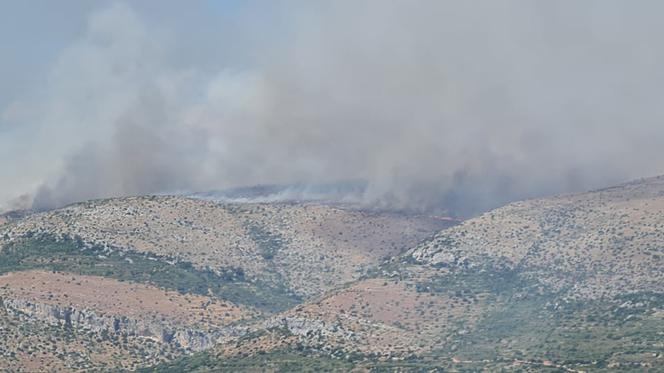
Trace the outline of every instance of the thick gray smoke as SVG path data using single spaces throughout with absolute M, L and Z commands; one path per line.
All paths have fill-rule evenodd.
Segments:
M 178 57 L 183 43 L 156 22 L 150 23 L 128 5 L 118 3 L 91 15 L 85 32 L 55 63 L 39 118 L 44 123 L 32 143 L 51 144 L 29 162 L 37 163 L 33 184 L 41 180 L 33 202 L 38 209 L 90 198 L 163 192 L 194 191 L 273 183 L 328 183 L 351 180 L 367 180 L 362 201 L 384 207 L 473 213 L 519 198 L 588 189 L 620 181 L 664 172 L 664 46 L 661 42 L 663 3 L 655 1 L 377 1 L 282 2 L 277 7 L 280 28 L 254 27 L 261 9 L 246 9 L 245 26 L 236 28 L 244 45 L 208 44 L 209 50 L 229 48 L 242 54 L 247 66 L 229 68 L 220 61 L 213 71 Z

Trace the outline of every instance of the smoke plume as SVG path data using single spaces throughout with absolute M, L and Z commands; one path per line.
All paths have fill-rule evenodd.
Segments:
M 660 41 L 664 26 L 659 17 L 664 9 L 662 2 L 592 1 L 358 1 L 278 2 L 273 20 L 265 21 L 257 4 L 247 6 L 234 30 L 240 36 L 225 35 L 215 44 L 210 38 L 183 40 L 125 3 L 114 4 L 92 13 L 80 38 L 59 54 L 31 120 L 39 124 L 27 142 L 39 155 L 14 155 L 14 161 L 34 171 L 21 187 L 34 186 L 34 208 L 50 208 L 85 199 L 136 194 L 201 191 L 262 184 L 321 184 L 352 180 L 366 180 L 362 202 L 388 208 L 449 211 L 465 216 L 520 198 L 582 190 L 664 171 L 664 69 L 664 46 Z M 238 55 L 227 65 L 215 54 L 197 56 L 201 63 L 181 56 L 199 41 L 200 49 L 231 50 Z

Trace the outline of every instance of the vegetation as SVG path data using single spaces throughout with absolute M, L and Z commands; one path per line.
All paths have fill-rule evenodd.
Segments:
M 623 371 L 637 371 L 660 364 L 664 353 L 664 319 L 661 314 L 664 307 L 664 294 L 648 291 L 625 293 L 616 296 L 593 299 L 569 297 L 570 291 L 565 287 L 554 290 L 537 280 L 560 275 L 579 282 L 583 273 L 553 273 L 552 269 L 540 268 L 509 267 L 487 261 L 481 265 L 440 268 L 429 267 L 430 275 L 419 280 L 412 276 L 417 291 L 424 294 L 439 295 L 468 302 L 482 299 L 483 315 L 473 326 L 463 322 L 458 325 L 456 332 L 446 337 L 427 359 L 434 361 L 444 361 L 445 357 L 455 356 L 460 363 L 454 367 L 472 370 L 504 370 L 516 361 L 536 370 L 544 367 L 544 361 L 570 369 L 587 370 L 600 370 L 619 367 Z M 385 263 L 371 274 L 375 277 L 387 274 L 394 278 L 407 279 L 416 273 L 412 267 L 418 263 L 393 260 Z
M 98 246 L 87 247 L 80 239 L 66 237 L 59 241 L 52 237 L 40 235 L 7 244 L 0 252 L 0 274 L 15 271 L 39 269 L 87 275 L 103 276 L 120 280 L 147 283 L 161 288 L 187 293 L 209 295 L 270 312 L 275 312 L 286 309 L 300 302 L 299 298 L 293 294 L 286 288 L 263 283 L 245 278 L 243 270 L 234 268 L 227 268 L 216 271 L 197 269 L 189 262 L 175 262 L 166 258 L 134 252 L 109 250 Z
M 380 361 L 370 356 L 355 354 L 339 358 L 313 351 L 298 350 L 289 348 L 260 353 L 247 356 L 221 357 L 209 352 L 203 352 L 137 371 L 143 373 L 213 372 L 337 372 L 363 371 L 372 372 L 440 372 L 447 371 L 443 368 L 450 363 L 449 359 L 435 361 L 412 358 L 402 360 Z
M 273 259 L 276 253 L 282 248 L 284 241 L 282 236 L 266 229 L 262 225 L 254 223 L 246 224 L 247 230 L 252 240 L 257 244 L 263 258 L 267 260 Z
M 639 307 L 629 307 L 620 299 L 596 301 L 582 301 L 566 303 L 550 302 L 544 297 L 515 300 L 494 305 L 495 311 L 490 313 L 468 334 L 460 336 L 439 353 L 443 355 L 454 353 L 464 360 L 483 361 L 517 360 L 532 361 L 552 360 L 569 367 L 584 368 L 582 367 L 605 368 L 613 361 L 620 360 L 623 368 L 640 368 L 629 361 L 646 361 L 664 353 L 663 341 L 664 319 L 653 316 L 651 310 L 661 306 L 664 295 L 644 295 L 642 299 L 649 299 L 648 303 L 638 302 Z
M 321 371 L 328 372 L 348 372 L 357 365 L 353 362 L 321 356 L 316 354 L 309 355 L 292 351 L 279 350 L 250 356 L 241 356 L 229 358 L 221 358 L 207 352 L 199 353 L 189 357 L 185 357 L 171 362 L 137 371 L 145 373 L 152 372 L 159 373 L 200 372 L 214 372 L 227 371 L 231 372 L 246 371 L 303 372 L 317 372 Z
M 474 297 L 480 294 L 491 294 L 497 296 L 511 296 L 518 292 L 529 291 L 536 287 L 536 283 L 528 281 L 521 276 L 519 271 L 506 267 L 492 267 L 488 266 L 480 269 L 475 268 L 471 270 L 467 269 L 463 269 L 454 270 L 439 276 L 435 276 L 425 281 L 417 282 L 416 289 L 420 292 L 444 293 L 460 297 Z

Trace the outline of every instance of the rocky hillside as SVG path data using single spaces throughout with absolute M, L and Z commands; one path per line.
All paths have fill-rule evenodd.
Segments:
M 423 240 L 442 227 L 450 225 L 450 221 L 431 217 L 369 212 L 354 209 L 317 204 L 220 204 L 208 201 L 178 197 L 138 197 L 88 202 L 45 213 L 35 214 L 14 222 L 0 234 L 8 242 L 28 236 L 46 234 L 51 236 L 76 238 L 86 245 L 112 251 L 143 253 L 168 258 L 172 261 L 191 263 L 193 268 L 221 274 L 229 270 L 241 270 L 246 278 L 261 280 L 275 286 L 283 284 L 296 296 L 305 298 L 322 293 L 343 283 L 355 280 L 367 269 L 382 259 L 395 255 Z
M 441 232 L 432 239 L 415 246 L 406 253 L 384 262 L 357 282 L 270 318 L 256 331 L 233 344 L 226 344 L 191 358 L 160 366 L 165 371 L 245 367 L 246 361 L 282 369 L 294 360 L 303 366 L 316 367 L 318 359 L 327 359 L 326 366 L 340 369 L 419 370 L 433 367 L 493 371 L 507 369 L 538 371 L 549 368 L 560 371 L 660 371 L 664 365 L 664 176 L 586 193 L 519 202 L 492 211 Z
M 490 212 L 439 234 L 432 240 L 410 251 L 409 256 L 419 263 L 435 267 L 452 267 L 460 265 L 469 268 L 491 264 L 540 281 L 543 286 L 571 298 L 600 299 L 645 290 L 664 293 L 664 177 L 658 177 L 582 194 L 519 202 Z
M 199 351 L 213 346 L 228 337 L 242 334 L 245 330 L 235 325 L 258 316 L 256 312 L 219 299 L 164 290 L 143 284 L 124 282 L 102 277 L 40 271 L 20 271 L 0 276 L 1 323 L 5 324 L 2 330 L 4 344 L 0 352 L 4 366 L 19 370 L 28 360 L 47 369 L 59 368 L 64 370 L 76 368 L 108 367 L 135 368 L 146 362 L 156 363 L 174 357 L 181 351 Z
M 0 348 L 0 365 L 16 370 L 33 371 L 36 365 L 56 370 L 119 368 L 131 369 L 173 359 L 180 355 L 202 350 L 257 330 L 273 313 L 285 310 L 360 278 L 385 259 L 403 252 L 453 222 L 440 218 L 365 211 L 349 206 L 334 206 L 314 203 L 300 204 L 222 204 L 190 198 L 164 196 L 114 199 L 81 203 L 57 210 L 23 216 L 7 216 L 0 226 L 0 300 L 2 333 L 8 342 Z
M 647 179 L 587 193 L 516 202 L 451 227 L 445 219 L 363 211 L 349 207 L 314 204 L 221 204 L 178 197 L 146 197 L 87 202 L 55 211 L 8 219 L 0 232 L 3 242 L 0 259 L 0 331 L 8 342 L 1 348 L 0 364 L 13 370 L 35 371 L 38 366 L 61 371 L 116 368 L 149 372 L 230 371 L 483 371 L 660 371 L 664 364 L 664 177 Z

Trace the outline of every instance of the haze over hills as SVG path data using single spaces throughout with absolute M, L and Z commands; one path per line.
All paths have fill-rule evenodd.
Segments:
M 348 370 L 353 369 L 415 370 L 436 367 L 450 369 L 520 369 L 534 372 L 549 366 L 572 371 L 632 370 L 655 369 L 664 365 L 664 176 L 585 193 L 516 202 L 442 230 L 449 222 L 431 217 L 372 212 L 313 203 L 288 204 L 272 203 L 229 204 L 179 197 L 141 197 L 93 201 L 13 220 L 1 226 L 3 239 L 1 288 L 3 333 L 15 342 L 3 346 L 3 364 L 16 369 L 44 364 L 54 369 L 135 368 L 156 364 L 155 371 L 290 369 Z
M 223 202 L 318 202 L 328 204 L 343 204 L 356 205 L 361 203 L 367 190 L 367 182 L 345 182 L 321 184 L 287 184 L 259 185 L 251 187 L 244 187 L 234 188 L 218 191 L 212 191 L 187 194 L 187 196 Z

